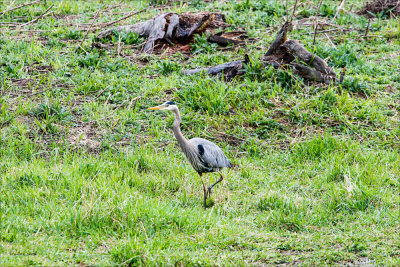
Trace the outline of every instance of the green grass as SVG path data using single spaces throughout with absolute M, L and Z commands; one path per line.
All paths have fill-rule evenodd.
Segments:
M 127 1 L 57 1 L 53 0 L 5 13 L 1 22 L 25 23 L 35 18 L 53 4 L 53 13 L 25 28 L 13 28 L 2 24 L 0 32 L 0 266 L 53 265 L 171 265 L 186 266 L 273 265 L 278 264 L 321 265 L 356 264 L 399 265 L 400 169 L 399 136 L 400 61 L 398 57 L 400 24 L 398 20 L 379 17 L 371 21 L 368 37 L 364 37 L 368 20 L 353 13 L 361 8 L 363 1 L 353 0 L 346 2 L 335 23 L 346 28 L 351 26 L 360 31 L 329 32 L 334 47 L 324 34 L 319 34 L 313 47 L 312 26 L 297 28 L 288 35 L 327 60 L 338 74 L 345 66 L 347 70 L 344 82 L 339 85 L 306 84 L 281 70 L 263 69 L 259 60 L 287 15 L 284 4 L 279 1 Z M 207 42 L 207 36 L 195 37 L 190 56 L 180 52 L 172 55 L 158 51 L 153 55 L 137 55 L 142 39 L 136 35 L 125 33 L 115 35 L 108 41 L 109 49 L 99 49 L 94 46 L 96 32 L 90 32 L 79 49 L 86 28 L 98 10 L 119 4 L 123 6 L 100 12 L 95 24 L 117 20 L 133 10 L 139 10 L 150 5 L 164 5 L 164 12 L 179 12 L 213 10 L 224 13 L 232 29 L 244 28 L 255 42 L 241 48 L 222 49 Z M 224 171 L 226 179 L 214 189 L 211 208 L 203 210 L 201 180 L 185 159 L 172 135 L 173 114 L 145 110 L 167 100 L 175 101 L 182 111 L 182 130 L 187 138 L 202 137 L 218 143 L 235 167 Z M 252 63 L 246 66 L 246 74 L 226 84 L 222 78 L 203 75 L 183 76 L 181 70 L 215 65 L 243 58 L 245 54 L 250 55 Z M 332 19 L 340 2 L 325 0 L 318 14 L 321 18 Z M 121 23 L 129 24 L 152 17 L 161 11 L 149 8 Z M 316 8 L 306 4 L 299 7 L 296 20 L 316 15 Z M 215 173 L 206 176 L 209 184 L 219 178 Z M 13 1 L 0 2 L 0 10 L 5 10 Z

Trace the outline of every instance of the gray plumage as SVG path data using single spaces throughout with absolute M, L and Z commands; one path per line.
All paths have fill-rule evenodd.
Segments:
M 180 129 L 181 118 L 178 107 L 172 102 L 167 102 L 159 106 L 151 108 L 149 109 L 158 110 L 170 110 L 174 112 L 175 117 L 173 125 L 173 131 L 178 143 L 186 157 L 192 166 L 198 173 L 202 179 L 204 192 L 204 204 L 206 208 L 207 195 L 211 195 L 211 189 L 217 184 L 223 180 L 223 175 L 218 171 L 225 167 L 231 168 L 231 163 L 220 148 L 215 144 L 207 140 L 200 138 L 195 138 L 188 140 L 184 137 Z M 202 174 L 209 172 L 218 172 L 220 176 L 220 179 L 206 189 Z
M 215 172 L 225 167 L 231 167 L 231 164 L 220 148 L 215 144 L 207 140 L 200 138 L 194 138 L 186 142 L 187 143 L 186 147 L 181 146 L 182 150 L 191 164 L 194 169 L 199 173 Z
M 180 129 L 180 122 L 181 122 L 179 110 L 175 104 L 172 110 L 175 114 L 175 118 L 173 126 L 173 131 L 176 138 L 182 150 L 190 163 L 195 170 L 200 174 L 210 172 L 215 172 L 225 167 L 231 167 L 231 164 L 228 159 L 220 148 L 215 144 L 207 140 L 200 138 L 195 138 L 188 140 L 184 137 Z

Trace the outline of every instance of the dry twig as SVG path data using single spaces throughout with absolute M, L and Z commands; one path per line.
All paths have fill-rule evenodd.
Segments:
M 314 34 L 313 41 L 312 45 L 314 46 L 315 44 L 316 38 L 318 27 L 319 24 L 317 23 L 319 23 L 317 19 L 315 19 Z
M 23 27 L 34 23 L 46 15 L 47 12 L 48 14 L 48 11 L 54 7 L 54 4 L 52 5 L 44 12 L 39 16 L 36 18 L 24 24 L 20 25 L 19 26 L 19 27 Z
M 316 34 L 325 33 L 337 31 L 354 31 L 351 29 L 339 28 L 336 28 L 332 29 L 325 30 L 319 31 L 317 31 Z M 312 32 L 305 32 L 307 33 L 303 33 L 306 35 L 315 34 Z
M 331 22 L 333 23 L 338 15 L 343 6 L 345 2 L 345 0 L 342 0 L 342 1 L 337 10 Z
M 332 45 L 335 49 L 336 47 L 336 46 L 332 41 L 328 34 L 326 33 L 324 33 L 324 34 L 329 41 Z
M 20 8 L 31 5 L 41 2 L 43 0 L 37 0 L 29 3 L 23 4 L 19 6 L 9 9 L 6 9 L 0 16 L 0 18 L 6 13 Z M 13 1 L 9 7 L 12 6 L 15 1 Z
M 291 17 L 290 22 L 292 22 L 295 15 L 295 13 L 297 6 L 298 0 L 296 0 L 294 5 Z
M 148 8 L 146 8 L 135 12 L 133 12 L 131 13 L 126 16 L 125 16 L 122 18 L 112 22 L 106 24 L 101 27 L 107 27 L 115 24 L 132 16 L 140 13 L 146 10 Z
M 101 10 L 102 9 L 99 9 L 96 14 L 93 18 L 91 23 L 82 40 L 79 46 L 80 47 L 81 47 L 87 36 L 89 32 L 95 21 L 98 17 Z
M 0 18 L 7 12 L 10 10 L 12 9 L 8 9 L 14 4 L 15 0 L 6 8 L 6 9 L 0 16 Z
M 318 4 L 317 9 L 315 13 L 314 24 L 315 24 L 314 27 L 315 27 L 314 30 L 313 47 L 315 45 L 316 37 L 317 32 L 319 24 L 318 18 L 318 14 L 323 0 L 320 0 Z
M 365 139 L 355 131 L 352 126 L 351 126 L 344 120 L 340 121 L 351 130 L 354 134 L 358 136 L 359 139 Z
M 371 19 L 368 19 L 368 22 L 365 33 L 365 37 L 367 37 L 369 30 Z
M 237 137 L 233 135 L 228 134 L 223 132 L 217 131 L 218 134 L 226 136 L 240 141 L 245 142 L 246 142 L 246 139 L 245 139 L 238 137 Z
M 141 96 L 136 96 L 138 97 L 133 98 L 129 104 L 127 109 L 129 110 L 131 107 L 133 102 L 135 102 L 133 109 L 134 111 L 136 107 L 137 100 L 141 99 Z
M 100 95 L 104 93 L 110 86 L 107 86 L 106 88 L 101 91 L 94 97 L 92 101 L 96 100 L 99 96 L 100 98 Z

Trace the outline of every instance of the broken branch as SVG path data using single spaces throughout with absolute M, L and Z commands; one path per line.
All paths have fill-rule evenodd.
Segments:
M 19 6 L 9 9 L 7 9 L 0 15 L 0 19 L 5 13 L 10 12 L 17 9 L 27 6 L 35 4 L 40 2 L 44 0 L 37 0 L 29 3 L 23 4 Z M 15 1 L 10 5 L 11 6 Z
M 298 42 L 294 40 L 287 40 L 282 46 L 286 48 L 291 54 L 300 59 L 306 63 L 310 65 L 323 74 L 335 76 L 335 74 L 332 69 L 328 66 L 326 62 L 318 56 L 311 53 L 307 50 Z
M 102 27 L 107 27 L 115 24 L 130 17 L 140 13 L 146 10 L 147 9 L 143 9 L 135 12 L 132 12 L 126 16 L 124 16 L 124 17 L 112 22 L 106 24 Z
M 369 31 L 371 19 L 368 19 L 368 23 L 366 29 L 364 38 L 365 37 L 367 37 Z
M 298 0 L 296 0 L 294 5 L 291 17 L 290 22 L 290 24 L 293 20 L 297 6 Z
M 233 62 L 221 64 L 213 67 L 207 68 L 202 68 L 190 70 L 185 70 L 184 69 L 183 74 L 188 75 L 190 75 L 204 71 L 206 71 L 211 75 L 216 75 L 221 73 L 229 69 L 235 68 L 237 69 L 241 69 L 242 67 L 242 63 L 245 61 L 243 60 L 239 60 L 237 61 L 233 61 Z
M 216 35 L 213 35 L 208 38 L 208 41 L 212 43 L 216 43 L 221 46 L 228 46 L 230 44 L 237 45 L 244 44 L 244 42 L 242 41 L 235 40 L 231 39 Z
M 272 55 L 287 39 L 287 32 L 291 29 L 292 25 L 290 22 L 285 22 L 284 24 L 278 32 L 276 37 L 275 39 L 268 50 L 265 55 L 266 56 Z
M 339 13 L 345 2 L 345 0 L 342 0 L 342 1 L 337 10 L 331 22 L 332 24 L 334 22 Z
M 99 14 L 101 10 L 99 9 L 96 14 L 93 18 L 91 23 L 82 40 L 79 46 L 80 47 L 81 47 L 87 36 L 89 32 L 95 21 L 98 17 Z
M 34 23 L 46 15 L 47 12 L 48 14 L 48 11 L 54 7 L 54 4 L 52 5 L 44 12 L 39 16 L 36 18 L 26 23 L 19 26 L 19 27 L 23 27 Z
M 332 80 L 331 79 L 329 76 L 324 75 L 320 72 L 305 65 L 296 63 L 291 63 L 292 66 L 294 66 L 293 71 L 293 73 L 298 75 L 308 80 L 313 81 L 319 82 L 328 83 Z

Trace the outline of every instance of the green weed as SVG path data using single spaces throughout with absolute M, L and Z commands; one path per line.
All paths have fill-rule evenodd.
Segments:
M 206 77 L 206 78 L 199 80 L 196 79 L 196 82 L 185 82 L 182 86 L 182 90 L 178 91 L 177 95 L 179 99 L 194 110 L 200 110 L 206 112 L 210 114 L 223 114 L 229 112 L 229 103 L 225 100 L 229 99 L 229 95 L 234 91 L 230 88 L 230 85 L 214 79 Z
M 115 45 L 119 42 L 122 42 L 128 45 L 134 45 L 143 42 L 143 38 L 141 37 L 137 34 L 135 32 L 125 31 L 122 32 L 114 31 L 110 38 L 111 38 L 111 42 Z
M 207 40 L 207 36 L 203 35 L 196 35 L 194 39 L 194 41 L 192 45 L 191 44 L 192 49 L 191 49 L 193 54 L 206 53 L 211 54 L 216 52 L 217 44 L 213 43 L 209 43 Z
M 31 110 L 29 113 L 37 118 L 42 119 L 54 119 L 58 121 L 69 120 L 71 117 L 70 113 L 59 103 L 57 102 L 53 102 L 55 103 L 41 103 Z
M 181 67 L 178 63 L 172 62 L 168 60 L 163 60 L 165 61 L 161 61 L 157 64 L 157 68 L 160 74 L 165 75 L 169 74 L 175 71 L 177 71 L 181 69 Z
M 397 20 L 380 14 L 370 22 L 369 33 L 365 36 L 368 19 L 356 14 L 365 2 L 353 0 L 345 1 L 332 26 L 323 26 L 326 33 L 317 34 L 314 46 L 313 19 L 298 25 L 300 19 L 317 15 L 318 0 L 309 2 L 299 1 L 295 20 L 297 25 L 288 35 L 328 62 L 338 75 L 346 66 L 346 74 L 342 83 L 327 85 L 307 82 L 284 70 L 266 66 L 259 60 L 275 37 L 276 30 L 292 12 L 293 1 L 288 1 L 288 12 L 283 1 L 124 1 L 122 6 L 112 1 L 56 1 L 50 13 L 30 25 L 16 27 L 11 23 L 24 23 L 38 17 L 49 7 L 49 3 L 29 5 L 3 14 L 0 45 L 0 266 L 38 265 L 169 266 L 303 265 L 308 266 L 343 265 L 399 265 L 398 246 L 400 156 L 398 151 L 400 82 L 397 32 L 400 25 Z M 127 12 L 145 10 L 110 27 L 133 24 L 159 14 L 159 9 L 148 8 L 150 4 L 169 12 L 183 13 L 207 10 L 224 14 L 229 27 L 216 31 L 246 30 L 250 39 L 245 46 L 221 48 L 207 41 L 208 33 L 196 36 L 191 45 L 193 51 L 172 54 L 157 50 L 151 55 L 139 55 L 144 38 L 128 32 L 113 35 L 102 49 L 89 47 L 105 24 L 126 16 Z M 203 187 L 201 179 L 186 160 L 172 133 L 173 114 L 149 112 L 146 108 L 167 101 L 175 101 L 181 111 L 181 129 L 186 138 L 201 137 L 216 143 L 232 162 L 232 168 L 223 170 L 224 180 L 214 188 L 206 210 L 202 207 Z M 245 53 L 251 57 L 243 76 L 226 83 L 222 76 L 211 77 L 207 74 L 183 75 L 181 69 L 204 68 L 244 58 Z M 322 3 L 319 15 L 332 19 L 340 3 L 329 0 Z M 210 173 L 202 176 L 207 185 L 214 183 L 219 175 Z M 0 2 L 0 10 L 6 10 L 12 3 Z M 83 49 L 76 49 L 86 33 Z M 93 21 L 92 31 L 86 31 Z M 99 17 L 92 21 L 99 10 Z

